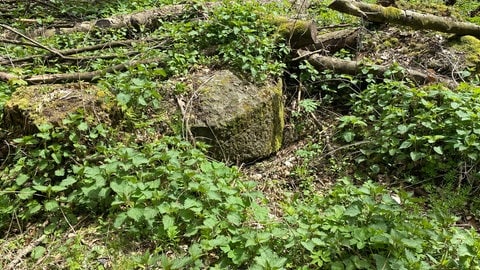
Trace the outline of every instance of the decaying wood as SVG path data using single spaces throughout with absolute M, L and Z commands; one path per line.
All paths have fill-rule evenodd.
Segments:
M 85 52 L 89 52 L 98 50 L 102 50 L 108 48 L 112 48 L 125 46 L 129 46 L 133 43 L 141 41 L 137 40 L 130 39 L 126 40 L 113 41 L 79 48 L 62 50 L 58 50 L 59 53 L 65 57 L 68 56 L 78 54 Z M 41 55 L 32 55 L 20 58 L 0 60 L 0 65 L 15 64 L 26 62 L 30 61 L 34 59 L 41 59 L 45 61 L 48 60 L 53 59 L 59 55 L 52 53 Z M 158 41 L 159 43 L 153 47 L 157 48 L 161 45 L 164 45 L 169 40 L 146 39 L 142 39 L 141 42 L 146 42 L 146 43 Z M 74 59 L 70 58 L 67 60 L 81 60 L 85 58 L 76 58 Z M 107 58 L 103 55 L 102 57 L 96 56 L 91 56 L 104 59 Z M 35 45 L 33 44 L 27 44 L 22 45 Z M 0 44 L 2 41 L 0 38 Z
M 327 53 L 332 54 L 338 51 L 343 48 L 355 50 L 358 46 L 359 42 L 360 31 L 359 27 L 354 29 L 347 29 L 336 31 L 331 32 L 320 35 L 317 37 L 318 41 L 308 47 L 308 49 L 314 51 L 323 50 Z
M 359 1 L 343 0 L 336 0 L 328 6 L 330 8 L 345 13 L 356 16 L 361 17 L 373 22 L 392 23 L 411 27 L 415 29 L 428 29 L 448 33 L 452 33 L 460 35 L 471 35 L 476 37 L 480 37 L 480 26 L 472 23 L 454 21 L 448 18 L 429 14 L 424 14 L 408 10 L 404 10 L 393 7 L 384 7 L 380 5 L 370 4 Z
M 170 5 L 162 7 L 143 11 L 131 14 L 121 15 L 90 21 L 81 22 L 76 24 L 72 27 L 59 28 L 53 29 L 42 29 L 32 32 L 29 36 L 42 36 L 46 37 L 56 35 L 68 34 L 78 32 L 88 32 L 97 28 L 100 29 L 111 29 L 130 28 L 139 29 L 144 26 L 147 29 L 157 26 L 159 19 L 169 19 L 181 16 L 186 11 L 186 5 L 178 4 L 180 5 Z
M 301 55 L 306 56 L 307 61 L 319 71 L 327 70 L 331 70 L 335 73 L 343 74 L 356 75 L 361 74 L 362 70 L 365 66 L 361 62 L 345 60 L 327 56 L 323 56 L 318 54 L 311 54 L 308 51 L 300 50 L 297 52 L 301 58 Z M 409 79 L 418 85 L 422 85 L 437 82 L 446 84 L 449 87 L 453 88 L 457 86 L 456 82 L 444 78 L 430 73 L 424 73 L 416 70 L 404 68 L 403 71 L 396 74 L 395 79 L 401 80 L 402 79 Z M 389 66 L 375 65 L 370 65 L 370 71 L 377 77 L 383 78 L 385 73 L 389 70 Z
M 26 39 L 30 42 L 38 47 L 46 50 L 50 52 L 59 56 L 60 57 L 64 57 L 58 51 L 54 49 L 44 45 L 29 37 L 23 34 L 17 30 L 7 25 L 1 24 L 0 23 L 0 27 L 1 27 L 10 31 Z
M 25 247 L 23 249 L 19 250 L 15 258 L 7 265 L 5 269 L 18 269 L 17 267 L 19 263 L 23 260 L 25 256 L 29 253 L 37 246 L 43 242 L 46 237 L 46 234 L 43 234 L 43 235 L 33 241 Z
M 295 49 L 305 47 L 309 45 L 314 44 L 318 42 L 317 35 L 317 28 L 316 24 L 312 21 L 299 20 L 295 19 L 291 19 L 283 17 L 275 17 L 270 19 L 271 22 L 278 26 L 278 30 L 280 34 L 284 37 L 287 42 L 289 46 Z
M 126 63 L 120 64 L 104 69 L 95 71 L 87 72 L 66 73 L 54 74 L 48 74 L 29 76 L 16 76 L 10 73 L 0 72 L 0 80 L 3 81 L 18 80 L 22 80 L 30 84 L 40 84 L 66 82 L 75 82 L 80 81 L 91 82 L 97 80 L 106 74 L 109 73 L 117 72 L 126 70 L 129 67 L 134 66 L 140 64 L 148 64 L 157 63 L 161 66 L 163 66 L 166 60 L 162 58 L 153 58 L 151 59 L 147 59 L 132 61 Z

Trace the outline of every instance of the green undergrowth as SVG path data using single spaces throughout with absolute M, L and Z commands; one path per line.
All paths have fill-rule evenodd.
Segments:
M 101 58 L 101 53 L 92 52 L 79 55 L 90 58 L 75 65 L 42 59 L 16 66 L 2 66 L 0 70 L 21 75 L 100 70 L 131 59 L 159 58 L 159 62 L 130 66 L 124 71 L 110 73 L 97 79 L 98 85 L 114 94 L 124 117 L 116 127 L 86 121 L 87 116 L 81 111 L 64 119 L 61 127 L 44 124 L 37 133 L 15 136 L 2 129 L 2 161 L 0 169 L 0 263 L 5 268 L 30 243 L 43 235 L 47 236 L 21 258 L 20 269 L 50 268 L 69 269 L 438 269 L 480 269 L 480 240 L 475 230 L 456 227 L 458 210 L 468 201 L 473 211 L 477 201 L 467 199 L 476 193 L 480 128 L 478 124 L 478 88 L 465 84 L 453 91 L 438 85 L 414 89 L 403 82 L 387 80 L 379 82 L 367 76 L 368 87 L 360 92 L 361 79 L 351 76 L 319 72 L 305 62 L 299 65 L 299 75 L 291 75 L 291 79 L 299 81 L 309 97 L 298 102 L 299 109 L 291 116 L 297 121 L 341 100 L 352 91 L 351 115 L 342 116 L 338 134 L 345 143 L 360 146 L 361 153 L 352 153 L 358 163 L 351 167 L 348 158 L 328 160 L 333 183 L 329 191 L 317 189 L 315 161 L 325 156 L 323 143 L 310 143 L 296 154 L 310 163 L 298 166 L 293 173 L 299 183 L 299 190 L 278 186 L 276 208 L 257 184 L 243 175 L 240 168 L 227 166 L 206 156 L 207 145 L 190 143 L 174 133 L 182 132 L 181 115 L 163 110 L 165 101 L 187 97 L 187 82 L 179 81 L 172 93 L 160 92 L 166 80 L 204 69 L 229 68 L 258 84 L 283 75 L 289 51 L 266 15 L 283 15 L 290 10 L 288 3 L 261 4 L 255 1 L 221 1 L 222 5 L 211 8 L 200 1 L 186 3 L 184 14 L 175 20 L 161 20 L 158 27 L 150 32 L 134 29 L 90 32 L 40 38 L 41 42 L 60 50 L 127 38 L 138 38 L 130 47 L 111 48 L 101 52 L 118 56 Z M 69 1 L 51 1 L 59 4 L 56 16 L 82 16 L 87 19 L 132 11 L 171 3 L 166 1 L 101 1 L 90 6 L 68 6 Z M 398 188 L 387 187 L 371 181 L 385 175 L 408 180 L 410 184 L 424 184 L 427 191 L 434 190 L 437 184 L 446 191 L 422 200 Z M 325 2 L 311 6 L 323 24 L 358 22 L 350 17 L 327 11 Z M 12 59 L 41 53 L 40 49 L 8 44 L 0 48 L 0 53 Z M 0 104 L 4 104 L 21 80 L 0 83 Z M 348 52 L 342 51 L 336 55 L 345 58 L 352 57 Z M 155 43 L 143 42 L 146 36 L 151 37 Z M 349 179 L 344 170 L 355 171 Z M 21 4 L 18 15 L 28 7 Z M 41 24 L 52 22 L 48 17 Z
M 475 200 L 479 178 L 479 170 L 478 163 L 480 147 L 478 140 L 480 133 L 480 127 L 478 126 L 480 94 L 478 86 L 463 84 L 453 90 L 437 84 L 420 88 L 409 86 L 403 82 L 388 80 L 379 84 L 371 84 L 362 92 L 353 96 L 351 114 L 340 117 L 340 139 L 349 144 L 359 144 L 360 152 L 353 156 L 361 171 L 372 176 L 393 175 L 397 178 L 396 182 L 406 186 L 421 186 L 434 194 L 444 194 L 439 197 L 450 196 L 456 193 L 457 201 L 452 200 L 439 208 L 448 209 L 454 213 L 467 212 L 467 215 L 478 213 L 478 202 Z

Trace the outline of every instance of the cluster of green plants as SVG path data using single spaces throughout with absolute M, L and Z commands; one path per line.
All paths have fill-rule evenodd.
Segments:
M 456 220 L 451 216 L 438 217 L 429 212 L 422 214 L 422 202 L 401 191 L 395 193 L 379 185 L 368 181 L 360 186 L 355 185 L 347 178 L 343 178 L 324 196 L 316 194 L 306 199 L 286 201 L 284 218 L 290 230 L 286 237 L 285 250 L 291 255 L 289 263 L 297 269 L 321 268 L 326 269 L 476 269 L 479 265 L 478 257 L 480 250 L 478 236 L 474 230 L 468 231 L 450 226 Z
M 266 204 L 265 196 L 255 189 L 255 184 L 243 178 L 237 169 L 208 159 L 202 145 L 195 146 L 177 137 L 165 137 L 140 145 L 133 142 L 112 139 L 114 131 L 102 125 L 91 125 L 76 115 L 63 122 L 69 129 L 42 125 L 38 134 L 15 139 L 16 152 L 11 163 L 0 172 L 1 188 L 0 222 L 3 232 L 10 226 L 13 217 L 21 225 L 48 219 L 50 223 L 44 233 L 51 233 L 62 228 L 61 224 L 75 224 L 77 217 L 87 213 L 107 217 L 102 226 L 122 237 L 156 243 L 156 247 L 147 261 L 139 260 L 138 266 L 160 266 L 167 269 L 212 267 L 216 269 L 250 267 L 254 269 L 307 269 L 318 267 L 337 269 L 429 269 L 435 267 L 466 269 L 479 265 L 480 245 L 475 232 L 451 227 L 455 219 L 447 215 L 440 219 L 429 213 L 424 214 L 421 203 L 405 193 L 399 192 L 397 200 L 393 199 L 392 192 L 379 185 L 369 182 L 357 187 L 349 179 L 342 179 L 325 195 L 315 192 L 286 196 L 281 206 L 283 215 L 274 218 Z M 73 259 L 71 266 L 79 264 Z
M 222 66 L 239 71 L 255 81 L 261 82 L 273 75 L 280 75 L 285 67 L 283 59 L 288 53 L 288 48 L 279 36 L 273 20 L 269 19 L 270 9 L 281 10 L 282 6 L 278 7 L 271 4 L 263 6 L 255 1 L 246 1 L 242 2 L 227 0 L 223 0 L 221 5 L 205 10 L 201 3 L 193 3 L 188 6 L 188 11 L 181 21 L 169 22 L 163 22 L 154 35 L 170 39 L 175 46 L 166 52 L 170 59 L 167 65 L 173 74 L 183 74 L 199 65 Z M 191 19 L 196 14 L 205 14 L 208 20 Z
M 138 242 L 146 247 L 128 261 L 122 257 L 113 267 L 179 269 L 245 269 L 480 269 L 480 240 L 475 231 L 455 227 L 456 218 L 447 211 L 451 205 L 427 211 L 426 203 L 400 190 L 388 189 L 364 176 L 356 178 L 357 184 L 348 178 L 342 178 L 328 191 L 321 193 L 315 186 L 316 160 L 324 154 L 325 145 L 319 142 L 310 144 L 296 153 L 304 161 L 293 173 L 300 189 L 286 191 L 274 212 L 264 193 L 235 168 L 209 159 L 206 154 L 207 146 L 188 142 L 179 137 L 160 134 L 157 125 L 165 119 L 157 114 L 165 97 L 158 91 L 165 79 L 190 73 L 198 68 L 224 66 L 235 69 L 257 83 L 281 74 L 285 69 L 283 58 L 289 53 L 268 16 L 286 5 L 265 5 L 252 1 L 225 1 L 219 6 L 206 8 L 201 1 L 186 4 L 186 13 L 176 21 L 161 21 L 158 29 L 149 34 L 154 38 L 169 43 L 154 51 L 145 44 L 135 44 L 134 49 L 140 51 L 139 58 L 160 57 L 166 62 L 133 66 L 124 71 L 104 76 L 98 83 L 113 92 L 125 118 L 115 127 L 86 120 L 83 113 L 71 115 L 60 126 L 40 125 L 37 133 L 4 140 L 10 151 L 0 167 L 0 230 L 3 236 L 22 232 L 29 224 L 49 222 L 43 233 L 55 236 L 81 224 L 78 219 L 86 216 L 94 220 L 96 234 L 107 233 L 124 242 Z M 292 117 L 299 119 L 339 100 L 339 92 L 352 93 L 351 115 L 340 118 L 340 138 L 346 142 L 362 146 L 356 160 L 371 174 L 394 173 L 419 183 L 426 179 L 441 180 L 455 188 L 460 183 L 477 184 L 478 138 L 480 134 L 478 100 L 480 89 L 465 84 L 453 91 L 440 86 L 413 88 L 403 82 L 388 80 L 376 84 L 368 69 L 363 70 L 368 86 L 363 92 L 356 88 L 359 78 L 318 71 L 306 62 L 302 62 L 298 76 L 292 75 L 303 87 L 307 98 L 298 102 L 299 110 Z M 79 236 L 70 239 L 58 249 L 68 255 L 65 264 L 72 269 L 84 268 L 87 263 L 102 269 L 98 256 L 109 256 L 107 249 L 88 253 Z M 104 1 L 102 8 L 85 10 L 72 6 L 60 13 L 97 17 L 173 2 L 174 1 Z M 60 49 L 124 38 L 126 29 L 102 33 L 83 33 L 41 40 Z M 26 74 L 80 70 L 98 70 L 123 60 L 96 59 L 77 67 L 39 62 L 35 69 L 25 70 L 3 67 L 2 70 Z M 328 11 L 324 2 L 311 7 L 320 9 L 323 24 L 351 20 Z M 28 49 L 15 45 L 0 48 L 12 58 L 38 53 L 38 49 Z M 0 83 L 0 104 L 5 103 L 14 88 L 12 84 Z M 461 207 L 473 188 L 460 194 L 452 187 L 448 196 L 458 195 L 457 208 Z M 47 249 L 39 244 L 29 256 L 34 261 L 45 255 Z M 125 57 L 128 51 L 122 48 L 110 51 Z M 177 91 L 184 93 L 184 85 L 177 83 Z M 435 198 L 436 205 L 446 201 L 440 196 Z M 341 51 L 337 56 L 350 57 L 349 52 Z
M 437 183 L 459 181 L 468 184 L 478 183 L 478 163 L 480 147 L 478 140 L 480 132 L 480 127 L 478 121 L 480 114 L 478 107 L 480 100 L 480 89 L 471 85 L 463 84 L 456 89 L 452 90 L 440 85 L 433 85 L 420 88 L 410 87 L 405 82 L 388 80 L 378 84 L 371 84 L 363 91 L 354 97 L 351 114 L 341 117 L 342 139 L 348 143 L 356 141 L 364 141 L 361 147 L 361 154 L 357 158 L 357 162 L 366 164 L 373 173 L 395 172 L 399 175 L 415 176 L 412 181 L 421 181 L 430 180 Z

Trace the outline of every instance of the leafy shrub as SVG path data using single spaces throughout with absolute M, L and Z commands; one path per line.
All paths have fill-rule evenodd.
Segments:
M 391 193 L 382 186 L 368 182 L 357 188 L 349 179 L 343 179 L 325 196 L 317 194 L 305 200 L 293 200 L 284 206 L 286 226 L 289 232 L 285 234 L 284 252 L 279 254 L 288 258 L 287 266 L 297 269 L 346 269 L 472 269 L 479 266 L 480 244 L 477 234 L 473 231 L 462 230 L 451 226 L 455 219 L 451 217 L 441 219 L 430 214 L 422 214 L 419 202 L 404 192 L 397 194 L 402 203 L 398 203 Z
M 236 69 L 245 73 L 254 79 L 262 81 L 266 79 L 270 74 L 279 75 L 285 66 L 282 62 L 278 61 L 288 53 L 288 49 L 283 42 L 278 42 L 279 38 L 275 34 L 277 28 L 270 22 L 266 18 L 267 10 L 265 6 L 260 6 L 256 1 L 242 1 L 242 2 L 226 0 L 222 5 L 214 10 L 210 16 L 208 21 L 200 25 L 199 29 L 194 36 L 203 48 L 216 47 L 222 62 Z
M 476 182 L 478 178 L 478 170 L 477 166 L 480 152 L 480 144 L 478 140 L 480 133 L 480 125 L 479 121 L 480 113 L 480 88 L 467 85 L 462 85 L 455 90 L 451 90 L 439 85 L 435 85 L 422 88 L 411 88 L 401 82 L 393 81 L 387 81 L 380 84 L 371 84 L 362 92 L 354 98 L 351 114 L 341 118 L 342 137 L 346 142 L 359 141 L 365 141 L 361 146 L 362 155 L 358 157 L 357 161 L 366 163 L 374 173 L 396 170 L 409 175 L 420 176 L 424 179 L 442 178 L 448 181 L 459 179 L 467 180 L 471 183 Z
M 59 214 L 58 210 L 65 209 L 66 214 L 75 212 L 69 208 L 83 199 L 81 189 L 90 184 L 89 181 L 79 182 L 76 178 L 72 177 L 81 166 L 91 163 L 101 157 L 110 141 L 109 137 L 114 138 L 107 127 L 103 124 L 92 125 L 86 122 L 81 114 L 76 114 L 63 121 L 64 127 L 54 127 L 50 124 L 46 124 L 39 127 L 39 133 L 12 140 L 12 145 L 17 150 L 5 162 L 6 166 L 2 167 L 0 174 L 1 200 L 0 215 L 2 220 L 8 220 L 12 214 L 18 217 L 20 221 L 30 221 L 38 216 Z M 84 206 L 93 210 L 97 205 L 97 201 L 86 201 Z M 1 222 L 0 227 L 7 224 Z M 97 178 L 96 183 L 102 180 Z
M 126 236 L 136 238 L 148 238 L 161 244 L 158 252 L 175 252 L 181 259 L 165 262 L 185 266 L 195 264 L 200 265 L 239 266 L 249 264 L 260 254 L 274 255 L 271 250 L 262 248 L 262 244 L 270 239 L 262 229 L 269 222 L 267 209 L 263 204 L 262 195 L 254 191 L 254 183 L 241 180 L 237 169 L 228 167 L 224 164 L 208 160 L 202 148 L 197 148 L 177 137 L 166 137 L 140 145 L 130 142 L 111 141 L 114 131 L 99 125 L 91 127 L 79 116 L 63 121 L 68 127 L 68 131 L 48 125 L 42 126 L 39 133 L 15 139 L 17 150 L 10 166 L 4 167 L 1 172 L 0 217 L 2 229 L 7 226 L 12 217 L 16 216 L 21 224 L 47 218 L 52 222 L 68 218 L 70 223 L 75 223 L 75 217 L 88 213 L 106 214 L 112 218 L 113 226 L 119 231 L 127 232 Z M 183 245 L 188 247 L 188 252 L 182 250 Z M 207 257 L 212 253 L 216 256 L 211 258 Z

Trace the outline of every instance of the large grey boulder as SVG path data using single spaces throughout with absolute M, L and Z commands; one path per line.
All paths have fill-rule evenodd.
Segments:
M 206 142 L 213 146 L 210 150 L 212 157 L 230 163 L 249 162 L 267 157 L 280 149 L 282 142 L 282 136 L 284 125 L 282 90 L 282 86 L 280 82 L 259 87 L 241 79 L 228 70 L 222 70 L 200 76 L 196 79 L 198 87 L 195 92 L 196 96 L 193 102 L 193 109 L 188 116 L 188 127 L 195 138 Z

